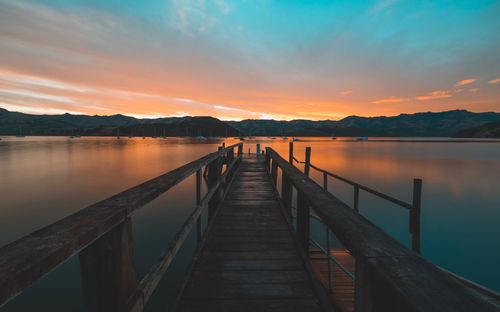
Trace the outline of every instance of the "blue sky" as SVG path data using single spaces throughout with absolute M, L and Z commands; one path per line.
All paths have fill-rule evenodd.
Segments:
M 227 119 L 260 118 L 291 119 L 295 118 L 334 119 L 353 114 L 370 116 L 463 108 L 475 111 L 500 111 L 500 1 L 407 1 L 399 0 L 363 1 L 272 1 L 268 0 L 242 1 L 213 0 L 125 1 L 24 1 L 0 0 L 0 107 L 34 113 L 74 112 L 107 114 L 120 113 L 141 116 L 210 115 Z

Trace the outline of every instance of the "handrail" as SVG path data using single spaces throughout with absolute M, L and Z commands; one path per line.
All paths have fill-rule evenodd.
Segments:
M 328 177 L 330 176 L 353 186 L 353 209 L 357 212 L 359 212 L 359 199 L 360 189 L 407 209 L 409 212 L 409 226 L 408 228 L 411 235 L 411 242 L 412 250 L 419 254 L 421 247 L 420 240 L 421 242 L 420 217 L 421 213 L 422 179 L 413 179 L 413 191 L 412 202 L 408 203 L 358 183 L 335 174 L 324 169 L 318 167 L 311 163 L 311 148 L 306 146 L 305 155 L 305 161 L 298 160 L 293 154 L 293 142 L 289 142 L 289 161 L 293 166 L 293 161 L 304 164 L 304 174 L 308 176 L 311 168 L 323 173 L 323 189 L 328 192 Z
M 290 183 L 298 191 L 298 207 L 297 228 L 299 240 L 303 242 L 303 248 L 307 250 L 309 243 L 309 207 L 313 210 L 351 253 L 356 260 L 355 304 L 358 310 L 394 311 L 497 311 L 496 307 L 484 298 L 472 292 L 466 287 L 431 263 L 416 254 L 402 245 L 382 230 L 324 189 L 281 157 L 278 153 L 268 146 L 266 150 L 267 163 L 282 169 L 283 185 Z M 288 203 L 289 199 L 283 198 L 284 203 Z
M 393 203 L 408 209 L 412 209 L 412 204 L 403 201 L 375 190 L 363 185 L 358 183 L 342 177 L 323 169 L 319 168 L 312 164 L 310 164 L 310 167 L 320 172 L 327 174 L 327 175 L 335 178 L 353 186 L 355 186 L 367 192 L 382 198 Z
M 110 234 L 119 225 L 124 223 L 134 211 L 142 207 L 198 171 L 237 148 L 240 156 L 242 151 L 242 143 L 238 143 L 225 148 L 220 148 L 218 152 L 211 153 L 166 173 L 90 206 L 0 248 L 0 307 L 19 294 L 28 287 L 73 256 L 89 247 L 101 238 Z
M 325 250 L 321 244 L 315 240 L 314 239 L 310 239 L 310 242 L 314 244 L 317 248 L 319 248 L 322 253 L 326 255 L 325 256 L 333 261 L 347 276 L 353 280 L 355 279 L 355 277 L 353 273 L 351 272 L 341 263 L 334 257 Z
M 363 190 L 393 203 L 400 206 L 408 209 L 412 209 L 412 204 L 406 202 L 385 194 L 368 187 L 343 177 L 342 177 L 324 169 L 318 167 L 311 163 L 309 166 L 314 169 L 320 172 L 332 177 Z M 298 163 L 305 164 L 305 161 L 300 161 L 293 157 L 294 160 Z

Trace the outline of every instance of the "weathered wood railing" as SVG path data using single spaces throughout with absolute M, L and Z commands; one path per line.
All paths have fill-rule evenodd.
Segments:
M 202 238 L 202 225 L 200 219 L 202 212 L 208 207 L 208 223 L 215 208 L 227 189 L 242 156 L 242 142 L 228 147 L 220 147 L 218 151 L 207 155 L 160 176 L 86 208 L 10 244 L 0 248 L 0 307 L 38 280 L 74 255 L 79 254 L 83 291 L 89 311 L 141 311 L 145 305 L 192 229 L 196 224 L 198 241 Z M 193 174 L 196 174 L 196 208 L 189 216 L 161 256 L 144 277 L 139 281 L 133 265 L 132 242 L 132 227 L 131 214 L 156 198 Z M 207 194 L 201 197 L 202 177 L 205 177 L 208 189 Z
M 383 231 L 330 193 L 326 192 L 323 188 L 284 159 L 271 148 L 266 147 L 266 162 L 276 184 L 279 170 L 281 168 L 282 188 L 281 197 L 284 206 L 291 216 L 293 188 L 297 190 L 297 214 L 296 223 L 297 235 L 305 251 L 309 249 L 309 237 L 310 209 L 314 212 L 352 254 L 356 260 L 355 281 L 355 311 L 499 311 L 495 306 L 437 267 L 402 245 Z
M 311 148 L 306 146 L 305 153 L 305 161 L 301 161 L 293 156 L 293 142 L 289 142 L 289 160 L 293 165 L 293 161 L 304 164 L 304 174 L 309 175 L 311 167 L 323 175 L 323 189 L 328 191 L 328 176 L 350 185 L 353 187 L 353 209 L 357 212 L 359 212 L 359 191 L 362 190 L 392 203 L 403 208 L 406 208 L 409 212 L 409 230 L 411 237 L 411 244 L 412 248 L 416 253 L 420 253 L 421 247 L 421 227 L 420 223 L 422 188 L 422 180 L 417 178 L 413 180 L 413 191 L 412 204 L 393 197 L 356 182 L 350 180 L 318 167 L 311 163 Z

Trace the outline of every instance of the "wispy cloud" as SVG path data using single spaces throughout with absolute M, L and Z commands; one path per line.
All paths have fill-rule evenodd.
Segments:
M 401 98 L 393 96 L 392 97 L 378 100 L 371 102 L 375 104 L 393 103 L 398 103 L 405 102 L 409 101 L 409 98 Z
M 351 90 L 345 90 L 340 93 L 342 96 L 348 96 L 352 94 L 354 92 Z
M 497 79 L 493 79 L 487 82 L 490 84 L 496 84 L 500 83 L 500 78 L 495 78 Z
M 421 101 L 434 100 L 439 99 L 448 98 L 452 97 L 452 94 L 448 91 L 436 90 L 427 95 L 419 96 L 418 96 L 414 99 Z
M 474 93 L 475 94 L 479 92 L 480 90 L 480 88 L 475 88 L 468 90 L 470 93 Z
M 377 13 L 394 5 L 398 3 L 400 1 L 398 0 L 380 0 L 370 9 L 370 13 L 375 14 L 373 13 Z
M 454 85 L 457 87 L 459 87 L 472 84 L 476 82 L 479 79 L 474 78 L 470 78 L 468 79 L 464 79 L 459 81 Z

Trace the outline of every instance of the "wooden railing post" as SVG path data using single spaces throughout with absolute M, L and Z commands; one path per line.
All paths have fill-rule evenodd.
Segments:
M 354 203 L 354 210 L 357 212 L 359 212 L 359 187 L 358 185 L 354 185 Z
M 271 170 L 271 154 L 270 154 L 271 152 L 269 147 L 266 148 L 265 158 L 267 170 L 270 172 Z
M 323 189 L 326 191 L 328 191 L 328 176 L 326 172 L 323 172 Z
M 306 147 L 305 150 L 305 157 L 304 174 L 307 176 L 309 176 L 310 171 L 310 167 L 311 151 L 311 147 Z
M 277 184 L 277 172 L 278 166 L 277 162 L 273 160 L 272 162 L 271 175 L 272 178 L 275 185 Z
M 293 142 L 289 142 L 289 163 L 292 164 L 293 164 Z
M 82 287 L 88 311 L 120 311 L 124 309 L 128 299 L 135 289 L 137 285 L 137 277 L 133 263 L 133 239 L 131 218 L 127 217 L 123 222 L 91 244 L 79 253 L 80 269 L 81 273 Z
M 202 176 L 201 169 L 199 169 L 196 173 L 196 206 L 200 205 L 201 201 L 201 194 L 202 180 Z M 197 240 L 198 244 L 201 241 L 202 237 L 202 229 L 201 214 L 197 221 Z
M 373 296 L 374 298 L 373 289 L 372 278 L 366 263 L 366 259 L 360 258 L 355 259 L 355 286 L 354 293 L 355 291 L 354 310 L 356 312 L 369 312 L 374 311 L 373 304 Z
M 233 162 L 234 158 L 234 149 L 232 148 L 228 150 L 227 151 L 226 156 L 227 160 L 227 164 L 229 164 Z
M 281 194 L 282 198 L 282 201 L 287 213 L 288 213 L 291 218 L 292 212 L 291 213 L 292 200 L 292 193 L 293 189 L 292 188 L 293 186 L 290 180 L 285 173 L 282 172 L 282 190 Z
M 243 144 L 239 144 L 238 147 L 238 154 L 240 157 L 243 153 Z
M 216 185 L 217 181 L 220 177 L 222 168 L 221 163 L 221 158 L 220 156 L 215 160 L 208 165 L 207 184 L 209 190 Z M 209 202 L 208 207 L 208 223 L 210 223 L 215 212 L 217 206 L 220 201 L 222 195 L 222 190 L 217 191 Z M 223 148 L 219 147 L 218 149 L 219 151 Z
M 256 149 L 257 159 L 260 159 L 260 145 L 258 142 L 256 145 Z
M 299 191 L 297 199 L 297 232 L 299 241 L 307 254 L 309 253 L 309 247 L 310 225 L 310 208 L 308 203 L 303 193 Z
M 419 254 L 420 252 L 420 223 L 421 205 L 422 179 L 414 179 L 413 184 L 413 196 L 412 207 L 410 211 L 410 232 L 412 236 L 412 247 L 413 251 Z

